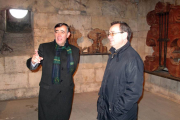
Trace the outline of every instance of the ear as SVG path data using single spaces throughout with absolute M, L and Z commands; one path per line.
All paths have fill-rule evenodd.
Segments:
M 126 32 L 124 32 L 123 35 L 123 39 L 126 39 L 127 40 L 128 33 Z
M 70 35 L 70 32 L 68 32 L 67 37 L 68 39 Z

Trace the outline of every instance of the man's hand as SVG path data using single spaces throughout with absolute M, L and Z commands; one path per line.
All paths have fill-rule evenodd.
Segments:
M 33 56 L 31 61 L 33 64 L 40 63 L 41 60 L 43 60 L 43 58 L 39 56 L 38 52 L 39 51 L 35 50 L 35 54 Z

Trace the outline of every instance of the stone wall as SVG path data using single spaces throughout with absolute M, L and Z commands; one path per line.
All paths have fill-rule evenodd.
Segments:
M 5 31 L 5 21 L 4 23 L 5 19 L 5 13 L 4 12 L 0 12 L 0 49 L 2 47 L 3 39 Z
M 41 66 L 38 71 L 33 71 L 33 72 L 27 69 L 26 64 L 26 60 L 31 56 L 24 56 L 3 57 L 0 58 L 0 73 L 1 77 L 0 84 L 0 96 L 1 94 L 0 100 L 14 99 L 25 98 L 29 98 L 38 96 L 39 88 L 39 81 L 40 83 L 42 68 L 41 70 Z M 97 91 L 99 90 L 107 60 L 108 56 L 109 55 L 82 55 L 80 58 L 80 62 L 78 66 L 78 69 L 74 77 L 75 87 L 75 92 L 77 93 L 84 92 Z
M 146 16 L 149 11 L 153 10 L 155 6 L 158 1 L 165 2 L 169 2 L 172 4 L 180 4 L 177 0 L 141 0 L 137 3 L 134 2 L 134 0 L 58 0 L 15 0 L 8 2 L 5 0 L 1 0 L 0 9 L 2 11 L 6 9 L 13 8 L 23 8 L 32 11 L 32 24 L 33 30 L 32 37 L 30 43 L 32 47 L 25 49 L 23 53 L 19 54 L 18 50 L 22 51 L 16 48 L 14 52 L 2 55 L 0 55 L 0 96 L 0 100 L 15 99 L 22 98 L 26 98 L 38 96 L 39 84 L 41 76 L 41 67 L 39 71 L 33 72 L 26 68 L 26 61 L 33 53 L 35 48 L 36 50 L 40 43 L 48 42 L 54 40 L 54 31 L 53 29 L 55 25 L 60 22 L 64 22 L 69 25 L 73 25 L 76 30 L 79 30 L 82 35 L 82 37 L 78 39 L 78 45 L 82 47 L 86 47 L 91 45 L 92 41 L 88 39 L 87 34 L 93 29 L 98 28 L 104 30 L 108 32 L 111 22 L 118 20 L 127 22 L 132 29 L 133 33 L 131 44 L 135 50 L 139 53 L 144 61 L 145 56 L 152 53 L 152 48 L 146 46 L 146 37 L 149 27 L 146 21 Z M 101 83 L 108 56 L 106 55 L 81 55 L 80 59 L 80 63 L 74 77 L 75 85 L 75 92 L 78 93 L 83 92 L 98 91 Z M 166 90 L 166 94 L 163 95 L 170 98 L 170 93 L 176 93 L 177 99 L 180 94 L 179 92 L 180 86 L 174 87 L 173 86 L 180 85 L 178 81 L 174 82 L 173 80 L 167 80 L 163 78 L 154 76 L 149 74 L 145 74 L 145 89 L 149 91 L 161 94 L 163 93 L 158 91 Z M 104 39 L 102 42 L 108 49 L 110 48 L 109 44 L 108 39 Z M 8 36 L 5 40 L 8 44 L 12 44 Z M 18 38 L 13 42 L 19 44 Z M 27 46 L 24 42 L 23 47 Z M 3 28 L 1 24 L 0 31 Z M 160 81 L 158 85 L 155 82 Z M 168 86 L 170 82 L 172 86 Z M 1 23 L 4 21 L 0 19 Z M 13 34 L 12 36 L 17 36 Z M 164 82 L 168 85 L 166 86 Z M 1 31 L 0 35 L 2 35 Z

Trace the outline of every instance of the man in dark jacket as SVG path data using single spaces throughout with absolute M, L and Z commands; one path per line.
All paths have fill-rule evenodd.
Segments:
M 35 70 L 41 63 L 42 67 L 42 75 L 40 83 L 39 99 L 38 104 L 38 120 L 69 120 L 70 115 L 72 106 L 73 93 L 74 85 L 73 79 L 73 75 L 77 67 L 77 65 L 79 61 L 79 49 L 76 47 L 68 43 L 67 39 L 70 35 L 69 27 L 67 24 L 63 23 L 59 23 L 54 27 L 55 33 L 55 40 L 52 42 L 40 44 L 38 51 L 35 51 L 35 54 L 31 58 L 27 60 L 27 67 L 31 70 Z
M 143 71 L 144 69 L 142 60 L 138 54 L 131 46 L 129 42 L 129 41 L 131 37 L 131 30 L 129 26 L 124 22 L 120 22 L 118 21 L 112 23 L 110 28 L 108 37 L 110 41 L 111 46 L 112 46 L 110 50 L 111 53 L 109 57 L 104 75 L 101 87 L 99 92 L 99 96 L 97 104 L 97 108 L 98 114 L 97 119 L 100 120 L 136 120 L 137 118 L 137 113 L 138 107 L 137 103 L 142 93 L 143 87 Z

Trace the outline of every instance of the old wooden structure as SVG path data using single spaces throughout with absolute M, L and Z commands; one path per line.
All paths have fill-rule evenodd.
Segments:
M 180 6 L 177 6 L 167 3 L 158 2 L 155 7 L 155 10 L 151 11 L 147 14 L 147 22 L 149 26 L 150 24 L 150 29 L 147 34 L 146 45 L 152 47 L 154 51 L 151 55 L 146 56 L 144 63 L 145 69 L 145 71 L 151 72 L 152 71 L 162 71 L 160 70 L 168 69 L 169 74 L 175 77 L 180 77 L 180 61 L 179 63 L 180 57 Z
M 103 39 L 107 37 L 107 36 L 104 30 L 101 30 L 97 28 L 95 29 L 94 29 L 88 33 L 88 38 L 92 39 L 93 41 L 93 42 L 92 46 L 88 47 L 88 53 L 90 54 L 94 54 L 92 53 L 96 54 L 100 54 L 107 53 L 107 47 L 105 46 L 103 46 L 102 41 Z

